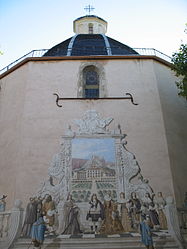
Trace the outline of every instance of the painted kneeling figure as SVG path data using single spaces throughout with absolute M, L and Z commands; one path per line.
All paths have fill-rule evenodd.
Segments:
M 46 230 L 46 226 L 43 218 L 42 216 L 40 217 L 39 217 L 37 221 L 33 224 L 31 231 L 31 238 L 35 248 L 40 249 L 42 244 L 43 244 L 45 231 Z

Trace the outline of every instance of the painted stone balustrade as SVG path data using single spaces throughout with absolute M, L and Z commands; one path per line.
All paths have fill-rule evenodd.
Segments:
M 21 207 L 22 202 L 20 200 L 16 200 L 14 204 L 14 207 L 10 210 L 12 211 L 0 212 L 0 249 L 9 249 L 10 247 L 16 239 L 20 236 L 23 218 L 23 210 Z
M 9 222 L 11 213 L 12 212 L 8 211 L 6 212 L 0 212 L 0 241 L 2 241 L 6 239 L 8 235 Z

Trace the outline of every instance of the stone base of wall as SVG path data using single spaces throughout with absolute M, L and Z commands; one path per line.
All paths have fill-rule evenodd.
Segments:
M 136 233 L 128 233 L 124 234 L 106 235 L 89 234 L 77 235 L 63 235 L 56 237 L 46 238 L 43 245 L 42 244 L 42 249 L 56 249 L 54 248 L 63 249 L 106 249 L 104 248 L 111 249 L 142 249 L 146 247 L 141 243 L 140 234 Z M 177 249 L 179 248 L 174 240 L 171 236 L 161 232 L 153 235 L 154 244 L 156 249 L 166 249 L 164 248 L 173 249 Z M 30 239 L 20 238 L 14 245 L 13 249 L 29 249 L 27 248 L 33 249 L 34 248 L 32 244 Z

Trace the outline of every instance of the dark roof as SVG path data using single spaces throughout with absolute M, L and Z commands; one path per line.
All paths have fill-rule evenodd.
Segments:
M 67 54 L 68 46 L 71 40 L 71 38 L 68 39 L 58 44 L 47 51 L 43 56 L 66 56 Z
M 79 56 L 98 55 L 130 55 L 134 54 L 137 55 L 138 53 L 130 47 L 102 34 L 78 34 L 49 49 L 44 55 L 45 56 L 67 56 L 65 55 L 74 56 Z
M 122 55 L 135 54 L 137 55 L 138 53 L 133 49 L 132 48 L 109 37 L 107 37 L 112 51 L 112 55 Z

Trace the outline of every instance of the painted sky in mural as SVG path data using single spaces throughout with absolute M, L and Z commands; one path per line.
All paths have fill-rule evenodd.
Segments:
M 92 156 L 98 156 L 105 159 L 106 161 L 111 162 L 115 162 L 115 143 L 114 139 L 110 138 L 97 139 L 83 138 L 79 138 L 77 139 L 73 139 L 72 142 L 72 158 L 89 159 L 91 159 Z

